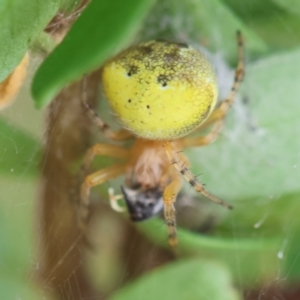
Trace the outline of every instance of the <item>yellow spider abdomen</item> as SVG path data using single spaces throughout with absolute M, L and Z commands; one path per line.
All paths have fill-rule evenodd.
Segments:
M 217 96 L 217 87 L 215 75 L 212 67 L 204 55 L 190 46 L 180 43 L 150 41 L 130 48 L 122 52 L 103 66 L 102 81 L 104 92 L 110 105 L 125 127 L 139 137 L 155 140 L 169 140 L 178 138 L 187 134 L 194 130 L 205 121 L 215 107 Z

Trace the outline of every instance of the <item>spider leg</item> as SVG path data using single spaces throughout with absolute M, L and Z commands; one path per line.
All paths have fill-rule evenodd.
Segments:
M 99 185 L 107 181 L 115 178 L 119 176 L 125 172 L 126 167 L 126 163 L 120 163 L 103 169 L 87 176 L 81 186 L 80 193 L 81 199 L 79 209 L 79 226 L 84 229 L 87 222 L 88 217 L 89 213 L 90 197 L 90 191 L 93 186 Z
M 106 156 L 123 159 L 127 159 L 129 156 L 129 151 L 126 149 L 122 147 L 114 145 L 104 144 L 96 144 L 88 150 L 84 158 L 83 163 L 81 170 L 85 172 L 89 170 L 90 166 L 96 155 L 101 155 Z
M 129 155 L 129 151 L 121 147 L 115 145 L 101 144 L 96 144 L 88 150 L 84 158 L 79 175 L 80 182 L 82 182 L 84 177 L 84 181 L 81 186 L 81 195 L 79 207 L 79 225 L 83 228 L 88 218 L 89 202 L 90 204 L 89 197 L 91 187 L 98 185 L 104 182 L 116 177 L 122 174 L 125 169 L 124 164 L 117 164 L 94 173 L 86 177 L 86 173 L 89 171 L 91 164 L 94 159 L 96 155 L 100 155 L 123 159 L 127 159 Z M 113 206 L 112 201 L 110 201 L 112 206 Z
M 202 130 L 218 121 L 223 121 L 228 111 L 232 105 L 234 101 L 234 99 L 241 83 L 244 77 L 245 72 L 244 59 L 244 44 L 243 37 L 240 31 L 237 31 L 238 58 L 238 63 L 235 71 L 235 75 L 233 84 L 230 92 L 226 99 L 222 101 L 219 107 L 213 111 L 209 118 L 196 130 Z
M 174 249 L 177 246 L 178 242 L 176 230 L 176 224 L 175 211 L 174 202 L 176 201 L 176 197 L 180 189 L 182 184 L 180 176 L 176 174 L 172 179 L 170 183 L 165 187 L 163 195 L 164 209 L 164 215 L 166 222 L 168 230 L 168 242 L 170 246 Z
M 82 100 L 82 105 L 91 119 L 95 124 L 103 133 L 106 137 L 112 140 L 121 141 L 127 140 L 133 138 L 133 134 L 127 130 L 126 129 L 122 129 L 117 131 L 112 131 L 109 126 L 109 125 L 104 122 L 89 104 L 84 100 Z
M 202 183 L 198 181 L 196 177 L 193 174 L 186 166 L 184 159 L 178 155 L 177 151 L 174 148 L 172 142 L 168 141 L 166 141 L 163 145 L 167 155 L 170 161 L 174 166 L 183 176 L 190 184 L 195 190 L 196 192 L 200 193 L 204 196 L 210 200 L 214 202 L 230 209 L 232 209 L 232 206 L 225 202 L 224 200 L 220 199 L 207 191 Z
M 238 64 L 236 68 L 235 73 L 234 82 L 230 92 L 226 99 L 222 102 L 220 106 L 217 110 L 219 110 L 224 113 L 222 114 L 225 116 L 232 104 L 233 104 L 235 96 L 242 81 L 244 77 L 245 72 L 244 59 L 244 43 L 242 35 L 240 31 L 237 31 L 237 35 L 238 55 Z
M 221 130 L 223 126 L 223 121 L 218 121 L 218 122 L 214 124 L 208 134 L 204 136 L 196 137 L 185 137 L 181 139 L 178 141 L 179 145 L 183 148 L 193 147 L 202 146 L 210 144 L 215 141 L 215 140 L 218 136 L 218 135 Z

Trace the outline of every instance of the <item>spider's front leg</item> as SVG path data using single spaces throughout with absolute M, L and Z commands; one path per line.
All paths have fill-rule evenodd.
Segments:
M 79 225 L 83 230 L 86 226 L 87 220 L 89 215 L 90 197 L 90 191 L 93 186 L 99 185 L 107 181 L 115 178 L 119 176 L 125 172 L 126 167 L 127 163 L 119 163 L 96 172 L 89 175 L 85 177 L 84 181 L 81 186 L 80 193 L 80 200 L 78 212 Z M 86 172 L 88 171 L 93 160 L 96 155 L 102 155 L 122 159 L 127 159 L 129 154 L 128 150 L 118 146 L 105 144 L 97 144 L 90 148 L 84 158 L 83 164 L 81 168 L 81 177 L 85 176 Z
M 170 178 L 172 178 L 171 182 L 165 187 L 163 195 L 164 209 L 164 215 L 166 222 L 168 230 L 168 242 L 170 246 L 174 249 L 177 246 L 178 242 L 176 230 L 176 226 L 175 209 L 174 204 L 176 200 L 176 197 L 180 189 L 182 184 L 181 181 L 179 174 L 175 174 Z
M 202 183 L 197 180 L 197 179 L 193 173 L 188 169 L 186 165 L 186 161 L 183 157 L 183 156 L 178 154 L 173 145 L 171 141 L 166 141 L 163 146 L 170 161 L 174 166 L 190 184 L 194 189 L 197 192 L 201 194 L 210 200 L 216 203 L 226 207 L 232 210 L 232 206 L 221 199 L 215 196 L 207 191 Z

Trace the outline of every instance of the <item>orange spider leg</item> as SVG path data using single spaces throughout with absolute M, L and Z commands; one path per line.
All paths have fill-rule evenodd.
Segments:
M 166 141 L 163 145 L 167 155 L 170 161 L 174 166 L 183 176 L 191 185 L 195 190 L 196 192 L 200 193 L 207 198 L 212 201 L 216 203 L 224 206 L 232 210 L 232 206 L 210 193 L 204 188 L 203 184 L 200 183 L 192 173 L 186 166 L 185 161 L 181 158 L 179 158 L 179 156 L 177 152 L 174 148 L 172 142 L 168 141 Z
M 218 120 L 223 119 L 226 114 L 232 105 L 234 101 L 235 96 L 242 81 L 244 77 L 245 72 L 244 59 L 244 43 L 242 35 L 240 31 L 237 32 L 238 54 L 238 64 L 236 68 L 235 73 L 234 82 L 230 92 L 226 99 L 222 102 L 219 108 L 214 111 L 207 121 L 207 122 L 211 124 Z
M 93 109 L 85 100 L 82 100 L 82 104 L 85 109 L 86 109 L 87 113 L 91 119 L 95 124 L 103 133 L 106 137 L 112 140 L 121 141 L 127 140 L 132 138 L 134 137 L 132 133 L 125 129 L 123 129 L 116 131 L 112 131 L 109 126 L 109 125 L 105 123 Z
M 91 174 L 85 178 L 84 182 L 81 186 L 80 194 L 81 198 L 80 206 L 79 210 L 79 226 L 84 229 L 88 217 L 90 201 L 90 191 L 93 186 L 99 185 L 107 181 L 115 178 L 119 176 L 125 172 L 127 163 L 120 163 L 106 168 Z
M 166 222 L 168 230 L 168 241 L 170 246 L 174 248 L 177 246 L 178 242 L 176 230 L 176 226 L 175 209 L 174 204 L 176 200 L 176 197 L 181 187 L 182 183 L 179 174 L 174 174 L 174 176 L 172 176 L 172 181 L 165 187 L 163 195 L 164 209 L 164 215 Z
M 244 59 L 244 44 L 242 35 L 240 31 L 237 31 L 238 58 L 238 64 L 235 71 L 235 75 L 233 84 L 231 90 L 229 94 L 225 100 L 221 102 L 220 106 L 212 112 L 212 113 L 209 117 L 197 130 L 202 130 L 218 121 L 223 121 L 228 111 L 232 105 L 234 101 L 235 96 L 244 77 L 245 72 Z
M 212 143 L 213 142 L 214 142 L 217 137 L 223 126 L 223 122 L 221 121 L 219 121 L 213 126 L 208 134 L 204 136 L 196 137 L 186 137 L 179 140 L 178 143 L 182 148 L 194 147 L 207 145 Z
M 122 147 L 114 145 L 104 144 L 96 144 L 88 150 L 84 158 L 82 168 L 84 171 L 88 171 L 93 160 L 96 155 L 100 155 L 107 156 L 115 158 L 126 159 L 129 157 L 129 151 L 126 149 Z
M 80 226 L 83 227 L 87 219 L 88 215 L 90 189 L 95 185 L 99 185 L 104 182 L 119 176 L 125 171 L 125 163 L 117 164 L 94 173 L 86 177 L 83 184 L 81 186 L 81 198 L 79 210 L 79 214 Z M 123 159 L 127 159 L 129 155 L 129 151 L 121 147 L 113 145 L 103 144 L 96 144 L 88 150 L 84 158 L 83 163 L 81 170 L 82 177 L 84 177 L 86 172 L 90 169 L 90 166 L 96 155 L 102 155 L 117 158 Z M 111 206 L 115 207 L 114 201 L 111 201 Z M 116 200 L 111 198 L 110 198 L 110 200 Z

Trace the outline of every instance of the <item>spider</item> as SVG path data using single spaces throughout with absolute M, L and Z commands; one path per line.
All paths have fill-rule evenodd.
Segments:
M 125 174 L 125 185 L 122 189 L 122 193 L 133 221 L 140 221 L 151 217 L 163 208 L 168 232 L 168 241 L 171 247 L 176 248 L 178 241 L 176 233 L 175 211 L 174 204 L 182 183 L 181 175 L 198 192 L 210 200 L 231 209 L 231 206 L 205 189 L 204 185 L 197 179 L 189 169 L 188 159 L 180 151 L 189 147 L 197 147 L 210 144 L 215 140 L 223 125 L 226 114 L 232 105 L 238 88 L 244 76 L 243 47 L 243 39 L 241 34 L 238 30 L 237 34 L 238 54 L 238 62 L 231 91 L 225 100 L 216 106 L 218 92 L 216 80 L 213 68 L 203 54 L 191 46 L 184 43 L 156 41 L 147 42 L 129 48 L 108 61 L 102 68 L 101 81 L 104 93 L 111 107 L 123 126 L 120 131 L 112 131 L 108 125 L 102 121 L 87 102 L 83 100 L 82 104 L 91 118 L 108 139 L 115 141 L 123 141 L 134 138 L 134 144 L 129 148 L 113 144 L 96 144 L 86 152 L 81 170 L 88 171 L 93 160 L 96 155 L 109 156 L 121 161 L 87 176 L 81 186 L 80 193 L 81 201 L 79 209 L 79 223 L 84 227 L 89 214 L 89 198 L 91 188 L 95 186 Z M 122 195 L 115 196 L 111 188 L 109 191 L 112 207 L 117 210 L 121 210 L 116 201 L 122 197 Z M 197 132 L 210 126 L 209 133 L 204 136 L 188 136 L 192 132 Z

